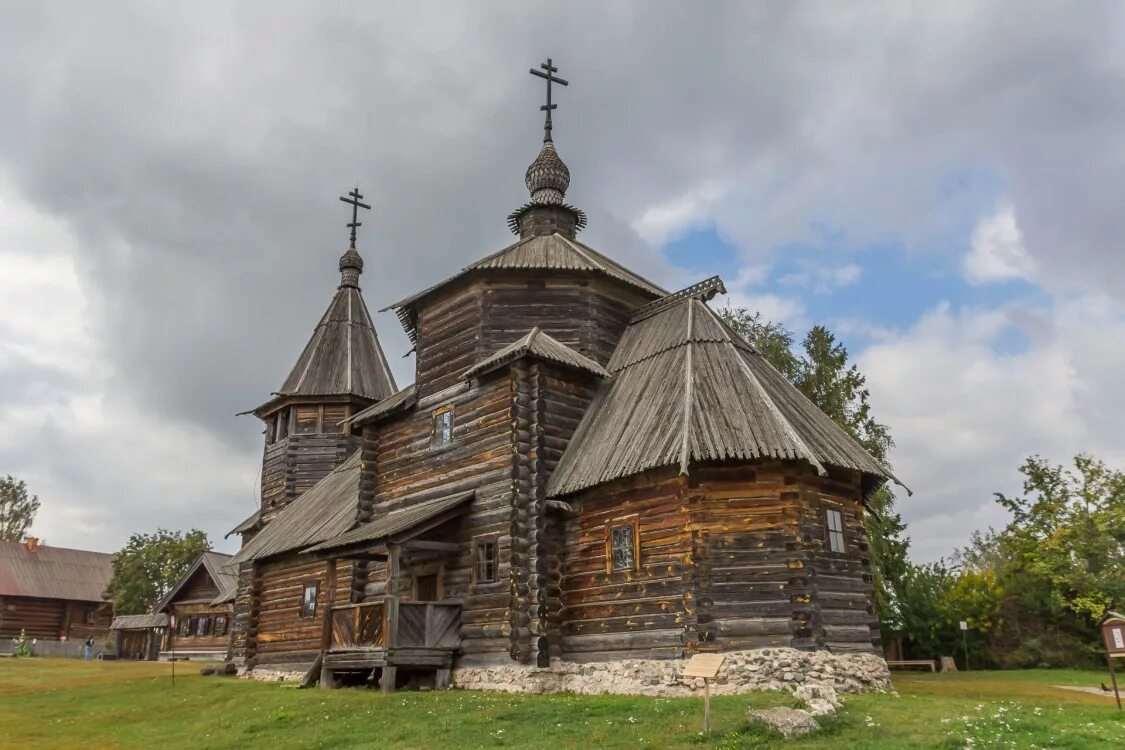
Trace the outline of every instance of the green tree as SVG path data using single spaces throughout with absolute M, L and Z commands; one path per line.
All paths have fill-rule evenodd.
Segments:
M 873 417 L 865 379 L 855 363 L 850 363 L 847 350 L 827 327 L 818 325 L 811 328 L 801 342 L 799 352 L 794 351 L 795 338 L 792 332 L 779 323 L 764 320 L 759 313 L 729 306 L 718 311 L 728 325 L 756 348 L 770 364 L 788 379 L 808 398 L 878 460 L 886 464 L 889 451 L 893 444 L 889 428 Z M 884 628 L 896 629 L 902 626 L 896 590 L 907 569 L 909 540 L 905 535 L 905 525 L 895 508 L 895 495 L 888 486 L 882 485 L 864 500 L 871 511 L 866 518 L 869 546 L 871 555 L 877 608 Z
M 187 532 L 158 529 L 154 534 L 134 533 L 124 547 L 114 558 L 112 579 L 104 595 L 105 600 L 113 601 L 115 614 L 138 614 L 150 611 L 182 576 L 201 553 L 212 548 L 204 531 L 196 529 Z
M 1024 476 L 1023 495 L 1010 497 L 997 492 L 996 500 L 1012 513 L 1012 520 L 1002 536 L 1012 553 L 1011 575 L 1035 583 L 1032 592 L 1043 597 L 1043 601 L 1027 602 L 1046 616 L 1053 612 L 1065 612 L 1093 625 L 1113 606 L 1125 601 L 1125 472 L 1112 470 L 1099 460 L 1081 455 L 1074 458 L 1074 469 L 1053 465 L 1038 456 L 1029 457 L 1019 469 Z
M 8 475 L 0 480 L 0 540 L 9 541 L 20 541 L 24 539 L 40 507 L 40 502 L 37 496 L 29 496 L 25 482 Z

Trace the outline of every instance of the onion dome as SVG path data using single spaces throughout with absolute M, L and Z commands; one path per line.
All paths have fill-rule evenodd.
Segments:
M 363 260 L 353 244 L 342 256 L 339 261 L 339 269 L 341 273 L 341 280 L 340 287 L 350 287 L 359 288 L 358 279 L 363 270 Z
M 558 154 L 552 142 L 545 142 L 535 160 L 529 166 L 525 175 L 525 183 L 530 194 L 532 204 L 541 205 L 562 205 L 570 180 L 569 169 Z

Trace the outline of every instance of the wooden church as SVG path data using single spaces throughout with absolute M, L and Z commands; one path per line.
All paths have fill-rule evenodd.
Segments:
M 545 142 L 525 174 L 530 199 L 507 218 L 516 241 L 435 284 L 390 305 L 415 348 L 415 382 L 399 389 L 387 365 L 358 282 L 364 265 L 354 243 L 359 190 L 343 200 L 353 204 L 352 244 L 340 259 L 341 286 L 279 392 L 252 412 L 266 424 L 260 509 L 236 528 L 244 544 L 232 562 L 238 573 L 231 657 L 250 669 L 301 671 L 329 686 L 349 674 L 372 675 L 389 691 L 410 673 L 430 672 L 439 688 L 459 666 L 682 657 L 697 652 L 779 646 L 840 651 L 880 651 L 864 522 L 864 496 L 892 476 L 725 324 L 708 303 L 725 289 L 717 276 L 670 293 L 578 239 L 587 217 L 564 200 L 571 177 L 552 140 L 550 84 L 564 84 L 548 60 L 535 74 L 547 79 Z

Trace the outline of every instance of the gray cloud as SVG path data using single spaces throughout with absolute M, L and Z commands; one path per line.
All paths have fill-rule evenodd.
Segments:
M 646 214 L 718 185 L 713 197 L 691 206 L 686 219 L 714 221 L 751 263 L 766 260 L 784 243 L 819 239 L 811 225 L 827 225 L 851 244 L 898 240 L 916 252 L 964 253 L 972 227 L 999 196 L 1015 207 L 1027 252 L 1061 290 L 1094 288 L 1125 301 L 1125 254 L 1116 251 L 1125 223 L 1119 204 L 1125 102 L 1122 10 L 1118 4 L 922 5 L 859 9 L 836 5 L 568 4 L 554 8 L 514 4 L 462 5 L 169 4 L 161 6 L 62 4 L 8 7 L 0 36 L 0 176 L 27 203 L 72 233 L 73 258 L 96 362 L 107 371 L 88 390 L 116 404 L 128 403 L 134 424 L 100 423 L 103 434 L 146 430 L 137 440 L 165 440 L 218 462 L 210 481 L 148 482 L 144 466 L 94 463 L 82 475 L 51 477 L 51 488 L 72 507 L 143 509 L 129 524 L 91 526 L 90 545 L 111 548 L 141 522 L 187 525 L 202 512 L 213 534 L 246 510 L 245 474 L 256 471 L 257 424 L 232 414 L 255 405 L 280 384 L 337 284 L 335 261 L 346 245 L 345 211 L 335 198 L 358 181 L 375 204 L 361 233 L 365 295 L 374 310 L 507 243 L 504 216 L 525 198 L 521 175 L 538 147 L 540 90 L 523 71 L 550 53 L 570 80 L 555 122 L 559 148 L 574 174 L 571 198 L 592 215 L 587 240 L 670 287 L 686 283 L 635 230 Z M 392 315 L 378 318 L 379 333 L 401 383 L 412 380 L 408 346 Z M 82 451 L 46 439 L 0 456 L 17 470 L 37 452 Z M 39 377 L 10 359 L 0 370 L 4 382 Z M 0 394 L 0 410 L 22 403 L 28 390 L 18 387 Z M 98 484 L 95 468 L 132 477 L 128 482 Z M 190 461 L 159 468 L 181 479 L 198 468 Z M 139 459 L 167 461 L 172 454 L 149 449 Z M 61 525 L 55 540 L 77 543 Z

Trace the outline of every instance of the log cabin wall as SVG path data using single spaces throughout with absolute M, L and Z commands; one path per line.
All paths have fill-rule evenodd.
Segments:
M 515 273 L 509 272 L 484 275 L 453 283 L 422 303 L 418 311 L 418 331 L 416 377 L 419 398 L 425 398 L 461 382 L 463 373 L 478 362 L 525 335 L 536 326 L 561 342 L 604 365 L 608 362 L 634 310 L 650 301 L 651 297 L 632 287 L 597 274 L 560 271 L 555 272 Z
M 33 597 L 3 596 L 0 600 L 0 640 L 18 638 L 23 630 L 29 639 L 59 640 L 63 635 L 70 639 L 85 639 L 92 636 L 100 640 L 107 634 L 112 620 L 112 609 L 105 603 Z
M 802 538 L 808 549 L 812 600 L 815 605 L 812 634 L 817 647 L 826 647 L 835 652 L 873 651 L 882 654 L 882 642 L 875 605 L 873 577 L 862 502 L 861 478 L 858 472 L 834 471 L 828 477 L 808 476 L 803 486 L 803 511 L 800 521 Z M 839 510 L 842 518 L 845 552 L 833 552 L 827 542 L 827 509 Z
M 686 513 L 689 491 L 685 482 L 673 468 L 651 472 L 589 489 L 569 499 L 575 512 L 564 521 L 565 540 L 561 563 L 561 646 L 564 659 L 585 661 L 635 657 L 670 658 L 681 656 L 693 639 L 694 619 L 692 545 L 692 536 Z M 637 529 L 636 570 L 610 570 L 607 537 L 609 527 L 635 523 Z
M 507 658 L 510 557 L 510 479 L 512 456 L 510 413 L 513 385 L 506 369 L 468 383 L 462 383 L 420 399 L 415 409 L 388 422 L 365 426 L 360 486 L 359 513 L 365 516 L 444 495 L 475 489 L 477 494 L 467 513 L 453 527 L 448 540 L 461 543 L 462 552 L 450 555 L 426 555 L 419 552 L 403 552 L 397 589 L 407 597 L 411 596 L 413 571 L 440 567 L 442 597 L 462 600 L 462 648 L 468 660 L 486 661 Z M 496 582 L 476 582 L 473 573 L 475 541 L 496 541 L 498 556 Z M 453 440 L 447 447 L 431 448 L 433 411 L 450 406 L 454 409 Z M 374 561 L 367 566 L 363 597 L 381 597 L 386 590 L 385 565 Z
M 293 434 L 265 446 L 263 457 L 262 480 L 262 525 L 268 523 L 287 505 L 313 486 L 349 457 L 360 445 L 360 437 L 342 433 L 335 424 L 323 426 L 325 433 Z
M 170 604 L 170 613 L 174 616 L 178 627 L 181 622 L 186 622 L 187 634 L 181 635 L 179 629 L 170 632 L 165 645 L 166 650 L 187 651 L 201 651 L 217 653 L 226 653 L 230 639 L 230 605 L 211 606 L 209 601 L 178 601 Z M 196 628 L 196 622 L 205 618 L 208 622 L 205 634 L 199 634 Z M 216 616 L 224 617 L 224 624 L 220 632 L 215 633 Z
M 247 643 L 246 659 L 255 666 L 284 665 L 305 666 L 315 660 L 320 652 L 324 617 L 331 603 L 341 604 L 351 602 L 351 563 L 342 559 L 337 565 L 337 587 L 331 598 L 326 588 L 327 562 L 311 560 L 307 555 L 292 553 L 255 564 L 255 582 L 249 587 L 256 595 L 259 604 L 253 611 L 246 637 Z M 307 583 L 316 583 L 318 587 L 316 611 L 314 617 L 301 617 L 301 606 L 304 589 Z
M 255 641 L 249 637 L 251 625 L 257 619 L 257 608 L 260 602 L 260 592 L 257 587 L 259 579 L 256 575 L 253 562 L 244 562 L 239 565 L 238 574 L 238 583 L 235 599 L 232 606 L 231 627 L 230 658 L 240 664 L 244 663 L 255 647 Z
M 700 648 L 731 650 L 778 646 L 808 649 L 829 647 L 835 650 L 873 650 L 874 607 L 858 472 L 834 472 L 830 477 L 819 477 L 811 466 L 803 462 L 763 461 L 741 466 L 705 466 L 694 470 L 690 509 L 696 575 L 697 637 Z M 825 506 L 843 510 L 848 546 L 846 553 L 828 552 Z

